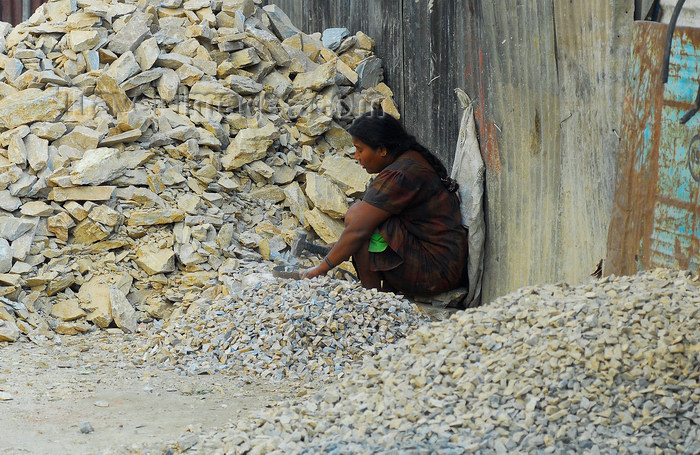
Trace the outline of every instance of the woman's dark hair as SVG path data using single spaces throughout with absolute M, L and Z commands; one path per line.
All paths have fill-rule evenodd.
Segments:
M 446 169 L 439 159 L 417 141 L 414 136 L 408 134 L 400 122 L 394 117 L 389 114 L 374 109 L 357 118 L 348 129 L 349 134 L 368 146 L 376 149 L 383 146 L 391 156 L 397 157 L 409 150 L 415 150 L 423 156 L 433 168 L 449 192 L 456 192 L 458 185 L 455 180 L 450 178 Z

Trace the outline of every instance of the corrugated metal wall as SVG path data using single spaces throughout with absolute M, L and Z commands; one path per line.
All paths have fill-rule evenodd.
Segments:
M 27 19 L 35 10 L 39 6 L 48 0 L 0 0 L 0 21 L 7 22 L 15 25 L 22 21 Z
M 613 199 L 625 62 L 628 58 L 635 1 L 596 0 L 565 2 L 546 0 L 453 0 L 281 0 L 277 2 L 303 30 L 310 32 L 341 26 L 366 32 L 377 41 L 377 52 L 385 61 L 387 81 L 394 90 L 407 127 L 450 165 L 458 132 L 459 110 L 452 90 L 462 88 L 476 100 L 476 112 L 482 150 L 487 166 L 487 247 L 484 295 L 487 301 L 522 285 L 563 280 L 573 283 L 584 281 L 606 253 L 606 240 Z

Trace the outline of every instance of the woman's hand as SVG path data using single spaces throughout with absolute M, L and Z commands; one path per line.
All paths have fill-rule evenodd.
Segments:
M 318 266 L 311 268 L 305 270 L 301 272 L 300 277 L 303 279 L 310 279 L 325 274 L 325 272 L 322 268 L 322 265 L 318 265 Z

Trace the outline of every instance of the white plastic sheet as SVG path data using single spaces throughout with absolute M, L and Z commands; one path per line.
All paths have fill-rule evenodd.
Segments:
M 466 309 L 481 305 L 481 292 L 483 272 L 485 238 L 486 232 L 483 204 L 485 167 L 476 134 L 475 122 L 473 112 L 473 103 L 467 94 L 461 89 L 454 90 L 464 110 L 462 118 L 451 177 L 459 183 L 460 206 L 463 224 L 468 230 L 468 246 L 469 250 L 468 263 L 468 293 L 463 303 Z

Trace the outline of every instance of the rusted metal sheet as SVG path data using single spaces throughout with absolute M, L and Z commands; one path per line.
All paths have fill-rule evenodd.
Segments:
M 38 7 L 48 0 L 0 0 L 0 21 L 7 22 L 16 25 L 20 22 L 27 19 Z
M 606 273 L 627 274 L 655 267 L 667 267 L 698 272 L 700 241 L 700 114 L 694 117 L 683 126 L 679 121 L 693 105 L 700 81 L 700 28 L 678 28 L 673 35 L 667 84 L 662 83 L 662 63 L 667 25 L 651 23 L 637 23 L 635 27 L 633 52 L 623 106 L 624 119 L 618 168 L 619 173 L 609 234 Z

